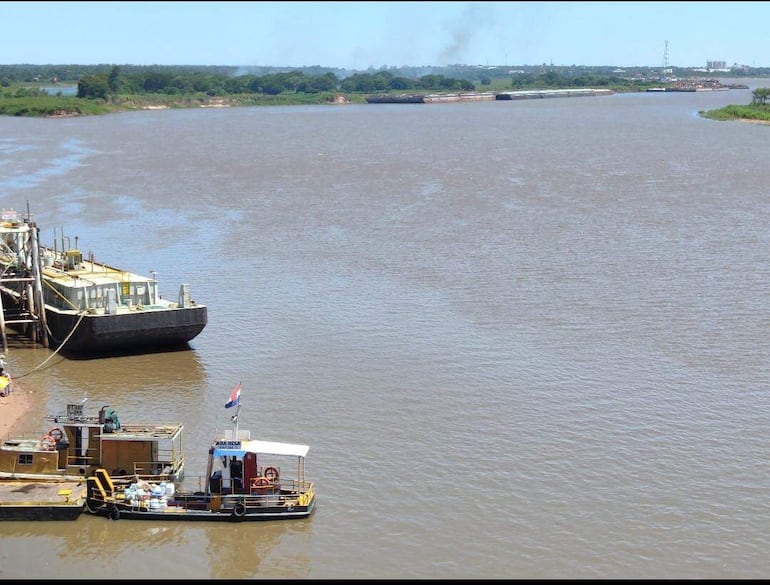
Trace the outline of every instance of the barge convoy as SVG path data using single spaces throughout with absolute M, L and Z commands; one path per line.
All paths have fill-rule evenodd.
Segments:
M 570 88 L 568 89 L 552 89 L 520 90 L 496 92 L 472 92 L 421 94 L 417 93 L 413 94 L 402 93 L 398 94 L 383 93 L 370 95 L 365 98 L 367 103 L 374 104 L 427 104 L 461 102 L 492 101 L 508 101 L 555 98 L 576 97 L 605 96 L 616 94 L 615 90 L 600 88 Z M 723 84 L 717 80 L 687 80 L 679 81 L 667 86 L 647 88 L 647 92 L 680 92 L 713 91 L 736 89 L 748 89 L 748 85 L 740 84 Z
M 61 246 L 48 247 L 39 245 L 37 224 L 15 211 L 3 211 L 0 220 L 0 327 L 3 351 L 7 352 L 6 324 L 47 347 L 57 348 L 65 355 L 86 357 L 118 353 L 143 352 L 182 347 L 199 334 L 207 324 L 207 306 L 193 301 L 188 284 L 180 285 L 178 298 L 173 301 L 161 298 L 155 274 L 147 277 L 96 261 L 92 256 L 85 259 L 75 243 L 75 248 L 65 247 L 65 238 L 61 237 Z
M 488 101 L 504 101 L 551 98 L 613 95 L 615 91 L 608 89 L 577 88 L 579 89 L 554 89 L 490 92 L 443 93 L 431 94 L 378 94 L 370 95 L 365 98 L 367 103 L 374 104 L 397 103 L 419 103 L 423 104 Z

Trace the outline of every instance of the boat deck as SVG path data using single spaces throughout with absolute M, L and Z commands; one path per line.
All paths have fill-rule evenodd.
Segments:
M 0 481 L 0 507 L 9 506 L 32 505 L 62 505 L 71 504 L 75 505 L 82 504 L 86 489 L 85 482 L 79 478 L 71 480 L 54 480 L 50 481 L 30 480 L 14 480 Z
M 83 480 L 10 480 L 0 481 L 0 520 L 24 521 L 76 520 L 85 509 L 86 495 L 86 486 Z
M 84 259 L 76 266 L 65 269 L 59 267 L 44 265 L 42 271 L 45 276 L 56 281 L 61 281 L 72 287 L 86 287 L 98 284 L 131 282 L 148 284 L 154 279 L 104 264 Z
M 128 440 L 126 441 L 157 439 L 175 440 L 180 436 L 184 427 L 182 423 L 160 422 L 121 423 L 120 428 L 110 431 L 103 430 L 97 437 L 107 440 Z M 72 416 L 66 413 L 46 415 L 45 420 L 64 426 L 101 426 L 103 422 L 98 416 Z M 21 436 L 28 439 L 34 438 L 26 434 Z
M 98 433 L 93 437 L 109 441 L 123 441 L 174 440 L 178 438 L 183 428 L 182 423 L 176 424 L 149 424 L 145 425 L 137 424 L 122 425 L 120 429 L 114 431 Z M 39 449 L 40 445 L 39 433 L 31 432 L 24 432 L 15 437 L 4 439 L 1 447 L 6 450 L 21 451 L 27 451 Z
M 146 440 L 150 438 L 157 439 L 165 439 L 172 440 L 179 436 L 183 428 L 182 423 L 164 424 L 126 424 L 122 423 L 121 428 L 112 432 L 101 433 L 100 437 L 104 439 L 136 441 L 134 440 Z

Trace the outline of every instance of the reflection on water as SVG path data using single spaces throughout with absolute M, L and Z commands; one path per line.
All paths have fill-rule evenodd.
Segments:
M 204 384 L 206 375 L 196 351 L 188 350 L 107 357 L 96 360 L 89 360 L 86 365 L 82 361 L 58 357 L 54 358 L 57 380 L 61 383 L 74 388 L 82 385 L 84 368 L 88 369 L 106 391 L 113 389 L 134 389 L 137 380 L 141 380 L 141 386 L 151 390 L 176 386 L 192 388 Z M 152 372 L 151 376 L 139 376 L 139 373 Z
M 270 522 L 233 523 L 223 523 L 206 527 L 206 553 L 210 561 L 211 573 L 208 578 L 223 579 L 239 579 L 252 578 L 258 575 L 299 578 L 308 577 L 311 533 L 310 528 L 312 517 L 308 519 Z
M 174 352 L 184 352 L 192 349 L 187 341 L 177 345 L 167 345 L 160 347 L 138 347 L 105 351 L 100 351 L 88 352 L 80 351 L 76 353 L 68 353 L 62 350 L 61 354 L 71 360 L 78 360 L 82 361 L 109 358 L 114 358 L 127 357 L 137 355 L 162 354 Z
M 86 414 L 95 415 L 102 406 L 109 405 L 115 409 L 123 422 L 182 422 L 187 428 L 199 426 L 206 413 L 196 409 L 190 409 L 189 405 L 202 402 L 203 393 L 209 382 L 209 377 L 196 351 L 191 350 L 118 357 L 84 361 L 67 359 L 45 348 L 29 348 L 22 351 L 9 351 L 8 368 L 20 390 L 42 398 L 35 401 L 36 413 L 30 416 L 30 420 L 40 420 L 41 430 L 45 424 L 42 419 L 45 415 L 63 412 L 67 404 L 86 400 L 85 408 Z
M 75 522 L 3 522 L 3 544 L 0 548 L 0 575 L 4 578 L 28 578 L 32 571 L 36 578 L 52 578 L 61 575 L 77 574 L 77 566 L 88 562 L 88 575 L 102 574 L 121 579 L 174 578 L 245 579 L 265 575 L 281 578 L 293 577 L 297 578 L 308 577 L 310 561 L 309 557 L 312 520 L 265 522 L 201 522 L 171 521 L 164 523 L 142 521 L 114 521 L 84 514 Z M 56 551 L 57 565 L 39 561 L 33 569 L 25 563 L 17 563 L 12 560 L 25 558 L 29 549 Z

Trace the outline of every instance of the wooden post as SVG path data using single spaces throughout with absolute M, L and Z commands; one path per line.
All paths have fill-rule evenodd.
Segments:
M 37 330 L 39 333 L 39 339 L 43 346 L 49 348 L 49 341 L 47 331 L 46 306 L 43 299 L 42 282 L 42 270 L 38 239 L 38 229 L 35 222 L 30 222 L 33 272 L 34 280 L 34 305 L 33 309 L 37 313 L 39 326 Z
M 6 331 L 5 316 L 3 304 L 2 300 L 2 296 L 0 294 L 0 329 L 2 337 L 3 354 L 8 354 L 8 348 Z

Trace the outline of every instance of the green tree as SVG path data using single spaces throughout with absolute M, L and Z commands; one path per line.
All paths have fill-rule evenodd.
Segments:
M 752 104 L 759 105 L 766 105 L 770 99 L 770 88 L 759 88 L 752 91 Z
M 407 78 L 399 76 L 400 77 L 394 77 L 390 83 L 390 87 L 395 90 L 406 90 L 410 89 L 414 87 L 414 81 Z
M 117 66 L 113 66 L 108 76 L 107 81 L 108 89 L 111 94 L 119 94 L 120 81 L 119 77 L 120 73 L 120 68 Z
M 145 76 L 143 87 L 144 90 L 149 93 L 162 93 L 165 89 L 167 85 L 169 85 L 173 76 L 170 72 L 164 71 L 150 71 Z
M 77 97 L 88 99 L 106 98 L 108 94 L 108 84 L 106 75 L 100 74 L 94 75 L 85 75 L 79 79 L 78 84 Z

